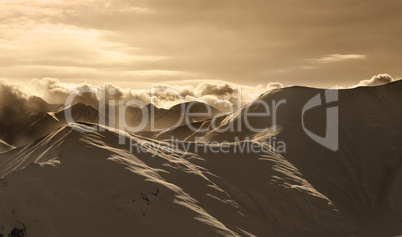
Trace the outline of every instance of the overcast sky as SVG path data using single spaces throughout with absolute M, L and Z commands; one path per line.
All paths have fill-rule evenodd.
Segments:
M 306 85 L 320 87 L 327 87 L 337 84 L 349 86 L 380 73 L 387 73 L 396 78 L 402 77 L 401 67 L 402 39 L 402 1 L 398 0 L 320 0 L 149 0 L 118 0 L 112 1 L 98 0 L 1 0 L 0 11 L 0 77 L 22 79 L 51 77 L 66 82 L 79 83 L 83 82 L 96 83 L 110 82 L 123 87 L 149 88 L 153 83 L 194 84 L 208 80 L 220 80 L 249 85 L 255 85 L 278 81 L 285 85 Z

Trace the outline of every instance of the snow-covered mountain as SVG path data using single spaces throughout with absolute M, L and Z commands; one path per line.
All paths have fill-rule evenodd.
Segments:
M 67 123 L 65 115 L 66 111 L 70 111 L 73 119 L 77 122 L 85 122 L 98 123 L 99 119 L 99 112 L 91 106 L 80 103 L 78 103 L 67 108 L 60 106 L 60 108 L 54 112 L 39 112 L 31 115 L 26 118 L 26 121 L 15 129 L 14 130 L 13 135 L 10 140 L 14 146 L 19 146 L 24 145 L 43 137 L 56 130 L 67 125 Z
M 140 127 L 144 116 L 146 123 L 141 132 L 154 135 L 162 131 L 170 128 L 183 126 L 189 123 L 201 122 L 212 118 L 222 112 L 209 105 L 202 102 L 194 101 L 192 102 L 180 103 L 168 109 L 159 108 L 151 104 L 149 104 L 142 108 L 131 106 L 124 107 L 125 111 L 124 110 L 125 118 L 120 118 L 121 114 L 122 114 L 118 107 L 106 104 L 101 110 L 110 118 L 110 115 L 114 116 L 114 124 L 116 128 L 119 128 L 119 120 L 124 119 L 128 126 L 133 128 Z M 187 122 L 183 115 L 188 115 L 188 120 Z
M 76 122 L 80 122 L 99 123 L 99 116 L 105 116 L 105 125 L 118 129 L 120 119 L 119 108 L 113 108 L 115 117 L 110 120 L 110 106 L 106 105 L 100 112 L 94 107 L 80 103 L 75 104 L 69 107 L 65 107 L 61 105 L 49 105 L 45 102 L 42 103 L 46 103 L 46 109 L 41 110 L 37 110 L 28 114 L 24 117 L 24 121 L 17 122 L 13 125 L 8 127 L 5 132 L 0 133 L 0 136 L 6 138 L 8 143 L 17 146 L 25 145 L 54 131 L 68 124 L 66 120 L 66 112 L 71 112 L 72 119 Z M 140 125 L 142 121 L 143 113 L 147 111 L 147 121 L 146 126 L 140 131 L 145 133 L 151 130 L 153 122 L 153 129 L 157 131 L 161 131 L 176 125 L 183 126 L 188 122 L 181 118 L 182 114 L 193 114 L 190 118 L 189 123 L 206 120 L 220 113 L 221 112 L 212 107 L 209 115 L 204 114 L 207 113 L 207 105 L 201 102 L 193 102 L 192 104 L 188 103 L 179 104 L 169 109 L 158 108 L 150 104 L 145 109 L 129 106 L 125 108 L 125 121 L 129 127 L 136 127 Z M 197 113 L 205 115 L 196 115 Z
M 128 134 L 126 139 L 134 139 L 136 145 L 149 152 L 140 152 L 135 148 L 130 152 L 130 145 L 122 146 L 118 144 L 118 134 L 112 132 L 100 133 L 94 132 L 90 133 L 78 132 L 66 126 L 31 144 L 0 155 L 0 175 L 6 177 L 1 180 L 0 205 L 2 212 L 0 216 L 0 233 L 7 234 L 15 228 L 24 231 L 30 236 L 127 236 L 133 233 L 143 236 L 185 236 L 192 235 L 225 236 L 296 236 L 334 236 L 356 230 L 350 216 L 339 212 L 329 199 L 314 189 L 294 166 L 280 156 L 272 153 L 242 155 L 242 154 L 184 153 L 161 142 L 141 139 Z M 84 124 L 77 124 L 82 130 L 91 129 Z M 186 143 L 194 151 L 194 144 Z
M 339 91 L 338 98 L 326 106 L 319 106 L 306 112 L 302 118 L 304 105 L 318 94 L 325 101 L 324 90 L 299 87 L 283 88 L 263 95 L 258 99 L 267 102 L 287 100 L 277 111 L 277 131 L 273 130 L 271 118 L 253 117 L 249 120 L 252 127 L 269 128 L 266 132 L 257 133 L 247 129 L 240 119 L 244 110 L 228 116 L 196 123 L 199 128 L 209 128 L 214 121 L 224 127 L 232 121 L 243 130 L 220 132 L 210 128 L 197 143 L 192 139 L 196 136 L 182 126 L 157 134 L 158 140 L 125 133 L 125 145 L 119 145 L 119 134 L 106 127 L 104 132 L 92 131 L 93 123 L 77 123 L 70 127 L 66 126 L 56 129 L 52 121 L 62 120 L 56 114 L 50 113 L 32 127 L 42 128 L 28 131 L 51 131 L 48 135 L 22 146 L 0 153 L 0 226 L 0 237 L 20 232 L 26 236 L 157 236 L 267 236 L 300 237 L 323 236 L 394 237 L 402 234 L 402 114 L 401 106 L 402 82 L 395 82 L 383 86 L 359 88 Z M 306 134 L 306 129 L 323 137 L 326 133 L 326 109 L 330 106 L 339 108 L 339 128 L 338 149 L 334 151 L 318 143 Z M 240 148 L 257 141 L 265 141 L 270 137 L 287 144 L 284 152 L 274 149 L 240 152 Z M 178 134 L 185 141 L 173 144 L 166 142 L 169 134 Z M 254 102 L 249 105 L 249 109 L 255 112 L 262 112 L 261 103 Z M 91 113 L 78 113 L 84 116 L 78 118 L 97 118 Z M 215 148 L 225 145 L 226 152 Z

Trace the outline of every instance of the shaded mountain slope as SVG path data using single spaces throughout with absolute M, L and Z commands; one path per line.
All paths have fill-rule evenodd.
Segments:
M 141 127 L 142 119 L 144 118 L 146 122 L 144 127 L 142 127 L 141 132 L 146 132 L 150 134 L 156 134 L 163 130 L 173 127 L 183 126 L 184 124 L 202 121 L 209 119 L 222 112 L 210 106 L 210 112 L 208 109 L 208 105 L 202 102 L 195 101 L 189 102 L 178 104 L 168 109 L 159 108 L 151 104 L 149 104 L 142 108 L 131 106 L 124 107 L 125 111 L 125 116 L 124 118 L 119 118 L 124 112 L 120 111 L 118 106 L 105 105 L 102 109 L 109 118 L 113 115 L 114 117 L 113 121 L 116 128 L 118 129 L 121 119 L 130 127 L 134 128 Z M 186 121 L 184 115 L 188 115 L 188 121 Z
M 133 233 L 143 236 L 186 236 L 190 235 L 229 236 L 336 236 L 356 230 L 353 217 L 345 213 L 340 213 L 330 200 L 312 187 L 299 171 L 282 157 L 272 153 L 239 154 L 187 153 L 160 142 L 127 135 L 126 139 L 134 139 L 133 145 L 118 145 L 118 135 L 112 132 L 99 133 L 95 132 L 89 133 L 79 132 L 67 127 L 59 130 L 31 144 L 0 155 L 0 175 L 6 177 L 1 181 L 0 204 L 1 213 L 0 218 L 2 234 L 7 234 L 14 228 L 23 228 L 31 236 L 127 236 Z M 184 143 L 194 150 L 196 145 L 192 143 Z M 89 129 L 85 124 L 78 125 L 82 130 Z
M 27 118 L 27 126 L 21 126 L 19 130 L 15 131 L 11 141 L 14 146 L 19 146 L 24 145 L 33 141 L 39 138 L 43 137 L 56 130 L 67 125 L 68 123 L 66 120 L 65 113 L 70 110 L 72 118 L 75 122 L 85 122 L 98 123 L 99 119 L 99 113 L 96 109 L 91 106 L 79 103 L 67 108 L 63 107 L 55 112 L 44 112 L 38 113 L 33 116 Z M 31 122 L 28 124 L 29 120 Z
M 339 150 L 333 151 L 313 140 L 303 129 L 302 118 L 303 106 L 319 93 L 325 102 L 324 90 L 309 88 L 295 87 L 279 89 L 258 98 L 270 105 L 274 102 L 285 100 L 285 104 L 279 106 L 277 112 L 277 132 L 271 134 L 278 141 L 283 141 L 286 145 L 286 152 L 282 155 L 302 173 L 303 177 L 311 183 L 316 190 L 328 197 L 341 212 L 347 210 L 360 219 L 364 219 L 370 216 L 374 216 L 380 206 L 388 208 L 388 204 L 382 204 L 387 198 L 388 182 L 400 183 L 400 178 L 392 178 L 401 165 L 402 155 L 402 81 L 397 81 L 386 85 L 374 87 L 364 87 L 339 91 L 338 100 L 327 106 L 319 106 L 308 111 L 304 115 L 305 128 L 314 133 L 324 137 L 326 133 L 326 108 L 337 105 L 339 113 L 339 136 L 330 142 L 338 141 Z M 241 139 L 250 138 L 261 135 L 250 130 L 241 119 L 244 109 L 238 113 L 229 117 L 223 122 L 223 126 L 229 126 L 231 121 L 242 129 L 223 133 L 212 131 L 205 135 L 202 141 L 217 141 L 234 140 L 237 136 Z M 273 130 L 272 117 L 251 117 L 249 121 L 253 128 L 270 128 L 267 133 Z M 388 222 L 394 223 L 391 234 L 402 234 L 398 216 Z M 265 108 L 259 103 L 250 103 L 249 110 L 256 112 L 264 112 Z M 393 208 L 395 214 L 402 215 L 398 208 Z M 397 202 L 395 197 L 391 203 L 391 207 Z M 379 216 L 375 218 L 378 222 L 384 217 Z M 402 202 L 399 196 L 394 195 L 399 197 L 398 202 Z
M 194 122 L 175 127 L 172 127 L 159 132 L 160 131 L 154 132 L 149 131 L 139 132 L 140 135 L 152 138 L 159 140 L 167 140 L 171 139 L 174 140 L 189 141 L 193 141 L 197 140 L 206 134 L 210 131 L 211 124 L 220 124 L 226 116 L 221 116 L 217 115 L 219 116 L 202 121 L 198 122 Z
M 20 115 L 24 118 L 17 121 L 9 121 L 6 123 L 0 120 L 0 137 L 9 144 L 15 146 L 19 146 L 27 144 L 56 130 L 68 124 L 65 115 L 67 111 L 71 111 L 72 119 L 76 122 L 81 122 L 100 123 L 99 117 L 105 115 L 105 125 L 118 129 L 120 121 L 120 113 L 119 108 L 107 105 L 101 109 L 102 113 L 92 106 L 79 103 L 75 104 L 67 108 L 61 105 L 50 105 L 42 100 L 40 108 L 32 108 L 32 111 L 25 111 L 26 115 Z M 173 126 L 181 126 L 187 123 L 186 119 L 181 119 L 183 114 L 189 114 L 189 123 L 206 120 L 221 112 L 212 107 L 209 115 L 205 114 L 209 112 L 205 104 L 201 102 L 187 103 L 179 104 L 169 109 L 164 109 L 158 108 L 150 104 L 143 109 L 131 106 L 125 107 L 125 121 L 129 127 L 138 127 L 142 123 L 143 113 L 146 112 L 147 116 L 146 125 L 140 132 L 146 132 L 153 129 L 159 131 L 164 130 Z M 152 112 L 154 120 L 150 120 Z M 160 133 L 155 131 L 150 134 L 155 134 Z M 114 114 L 114 117 L 110 116 Z

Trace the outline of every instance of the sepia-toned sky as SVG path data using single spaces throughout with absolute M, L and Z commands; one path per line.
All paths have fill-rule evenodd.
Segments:
M 307 85 L 319 87 L 327 87 L 337 84 L 349 86 L 380 73 L 387 73 L 396 78 L 402 77 L 400 62 L 402 50 L 402 0 L 338 0 L 272 0 L 127 0 L 0 0 L 0 77 L 25 80 L 48 77 L 71 83 L 99 83 L 108 82 L 125 87 L 149 88 L 154 83 L 167 83 L 180 85 L 195 84 L 209 80 L 227 81 L 240 84 L 251 85 L 266 84 L 270 82 L 279 82 L 285 85 Z

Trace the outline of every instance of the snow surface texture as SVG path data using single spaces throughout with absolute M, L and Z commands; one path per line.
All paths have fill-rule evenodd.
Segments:
M 173 149 L 168 143 L 132 134 L 126 134 L 127 145 L 118 145 L 118 134 L 112 131 L 99 132 L 81 132 L 94 124 L 80 123 L 74 124 L 82 131 L 77 131 L 70 127 L 62 127 L 29 144 L 0 153 L 0 196 L 0 236 L 126 236 L 324 236 L 397 236 L 402 234 L 402 174 L 401 170 L 402 146 L 402 119 L 400 106 L 402 91 L 402 83 L 393 83 L 383 86 L 341 91 L 339 96 L 340 124 L 340 149 L 335 153 L 309 139 L 301 129 L 299 118 L 300 106 L 321 90 L 297 87 L 281 89 L 261 97 L 265 100 L 287 98 L 289 105 L 278 119 L 281 130 L 276 136 L 287 143 L 287 153 L 263 152 L 251 154 L 200 152 L 194 142 L 185 142 L 190 148 L 190 152 Z M 325 119 L 321 111 L 314 112 L 307 117 L 307 125 L 320 127 Z M 212 131 L 204 135 L 203 140 L 231 140 L 235 134 L 216 134 Z M 147 152 L 130 151 L 129 138 Z M 260 139 L 265 136 L 245 131 L 242 136 L 251 136 Z M 254 120 L 256 126 L 264 126 L 264 121 Z M 58 118 L 57 113 L 49 115 L 48 120 Z M 228 119 L 222 119 L 222 127 Z
M 3 152 L 9 151 L 10 150 L 14 148 L 16 148 L 12 146 L 7 143 L 1 139 L 0 140 L 0 153 Z

